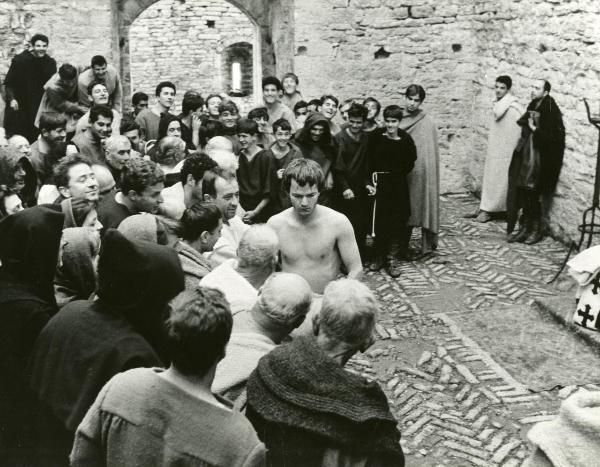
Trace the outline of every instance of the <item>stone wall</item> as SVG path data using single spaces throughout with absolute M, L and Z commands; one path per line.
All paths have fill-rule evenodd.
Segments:
M 148 8 L 134 21 L 129 30 L 131 84 L 132 92 L 142 91 L 152 95 L 155 85 L 162 80 L 172 80 L 178 87 L 177 107 L 185 90 L 193 89 L 201 91 L 204 95 L 215 92 L 228 92 L 230 88 L 229 76 L 224 68 L 226 47 L 239 42 L 253 44 L 255 35 L 255 27 L 244 13 L 225 0 L 161 0 Z M 248 67 L 242 71 L 248 81 Z M 250 81 L 252 76 L 252 67 L 249 72 Z

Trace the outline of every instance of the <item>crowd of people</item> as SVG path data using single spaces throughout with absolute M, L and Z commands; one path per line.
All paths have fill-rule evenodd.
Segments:
M 332 94 L 304 101 L 296 74 L 262 79 L 263 104 L 242 117 L 235 102 L 226 95 L 185 91 L 178 116 L 173 113 L 177 84 L 165 80 L 156 86 L 154 104 L 143 91 L 131 95 L 131 111 L 124 111 L 119 73 L 101 56 L 94 56 L 84 72 L 67 63 L 60 66 L 47 54 L 48 37 L 38 34 L 31 38 L 31 47 L 14 58 L 5 80 L 7 100 L 6 143 L 0 150 L 0 313 L 1 317 L 0 455 L 12 465 L 264 465 L 405 465 L 397 424 L 379 385 L 344 370 L 350 357 L 372 346 L 379 305 L 370 289 L 359 281 L 365 266 L 399 277 L 402 264 L 437 249 L 439 226 L 439 155 L 435 122 L 421 107 L 427 92 L 418 84 L 407 86 L 403 105 L 382 106 L 376 98 L 339 100 Z M 413 228 L 421 229 L 421 249 L 408 248 Z M 537 228 L 528 219 L 527 235 Z

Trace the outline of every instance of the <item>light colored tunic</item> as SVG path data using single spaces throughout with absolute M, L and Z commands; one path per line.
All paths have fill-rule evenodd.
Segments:
M 508 186 L 508 172 L 513 152 L 521 134 L 521 129 L 516 122 L 524 112 L 512 94 L 506 94 L 503 98 L 495 102 L 493 108 L 493 118 L 489 128 L 488 145 L 483 178 L 480 209 L 489 212 L 505 212 Z
M 407 114 L 401 119 L 400 128 L 408 132 L 413 139 L 417 150 L 417 158 L 413 169 L 407 176 L 410 197 L 411 215 L 408 222 L 409 226 L 425 228 L 434 234 L 439 233 L 439 150 L 436 125 L 433 121 L 422 109 L 414 114 Z

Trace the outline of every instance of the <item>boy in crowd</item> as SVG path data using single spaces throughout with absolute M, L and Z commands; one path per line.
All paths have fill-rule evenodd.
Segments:
M 295 124 L 295 117 L 292 110 L 280 102 L 279 97 L 279 93 L 283 91 L 282 83 L 275 77 L 269 76 L 262 79 L 263 99 L 269 115 L 269 122 L 271 125 L 277 120 L 284 117 L 290 124 L 294 133 L 296 129 Z
M 125 116 L 121 122 L 119 130 L 119 134 L 120 134 L 128 138 L 131 144 L 132 154 L 134 156 L 141 156 L 143 152 L 144 145 L 144 141 L 139 124 L 135 120 L 129 116 Z
M 215 126 L 215 134 L 209 136 L 223 136 L 229 139 L 232 142 L 234 154 L 238 154 L 241 149 L 237 135 L 237 124 L 239 117 L 239 110 L 236 104 L 231 101 L 221 102 L 218 107 L 219 115 L 219 125 Z
M 275 215 L 291 206 L 289 195 L 282 190 L 282 179 L 284 170 L 292 160 L 303 157 L 299 149 L 290 143 L 291 133 L 291 127 L 288 121 L 284 119 L 279 119 L 273 125 L 273 131 L 276 142 L 269 148 L 272 153 L 270 167 L 270 190 L 269 213 Z
M 268 122 L 269 118 L 269 115 L 266 107 L 258 107 L 250 111 L 247 118 L 254 121 L 258 124 L 258 132 L 256 138 L 257 144 L 267 150 L 275 141 L 271 127 Z
M 256 137 L 258 130 L 258 125 L 255 121 L 247 119 L 241 119 L 237 127 L 237 135 L 241 149 L 239 153 L 237 176 L 240 192 L 240 204 L 246 212 L 242 220 L 246 223 L 266 222 L 266 208 L 269 202 L 269 174 L 270 156 L 269 151 L 263 149 L 256 144 Z
M 92 56 L 91 63 L 91 68 L 84 71 L 78 76 L 78 99 L 81 106 L 88 106 L 91 99 L 90 85 L 94 82 L 103 83 L 107 91 L 107 102 L 102 102 L 110 105 L 114 110 L 120 114 L 122 101 L 122 86 L 119 76 L 115 67 L 108 64 L 105 58 L 100 55 Z
M 105 157 L 103 143 L 112 134 L 113 110 L 107 105 L 100 104 L 92 107 L 89 112 L 89 129 L 78 134 L 72 139 L 71 144 L 77 148 L 78 152 L 90 158 L 95 163 L 104 163 Z
M 87 95 L 89 99 L 88 103 L 92 106 L 99 105 L 109 105 L 109 91 L 104 83 L 98 81 L 94 81 L 89 84 L 87 91 Z M 76 127 L 76 134 L 86 131 L 90 126 L 89 118 L 90 114 L 89 109 L 78 121 Z M 120 130 L 121 114 L 112 107 L 113 118 L 111 127 L 112 129 L 112 135 L 118 135 Z
M 321 100 L 319 99 L 313 99 L 309 101 L 308 102 L 307 106 L 308 112 L 319 112 L 321 104 Z
M 143 110 L 147 109 L 148 107 L 149 96 L 143 92 L 135 92 L 132 97 L 132 111 L 131 113 L 134 118 Z
M 298 91 L 299 79 L 297 75 L 291 72 L 289 72 L 284 75 L 282 79 L 283 95 L 281 102 L 289 108 L 293 109 L 296 103 L 302 99 L 302 94 Z
M 369 139 L 368 147 L 366 188 L 371 196 L 376 196 L 376 208 L 374 213 L 375 241 L 375 257 L 370 266 L 370 270 L 375 271 L 380 270 L 387 257 L 387 273 L 394 278 L 399 277 L 401 272 L 399 259 L 406 257 L 410 230 L 406 225 L 410 214 L 410 203 L 408 185 L 406 177 L 413 167 L 417 156 L 414 142 L 411 136 L 399 127 L 403 115 L 400 106 L 390 105 L 384 109 L 383 115 L 385 123 L 384 129 L 374 131 Z
M 331 95 L 324 95 L 321 99 L 321 104 L 319 109 L 320 113 L 329 121 L 330 132 L 333 137 L 341 131 L 340 126 L 333 120 L 338 110 L 339 104 L 339 100 L 335 96 Z
M 37 139 L 31 146 L 30 161 L 38 176 L 39 181 L 43 184 L 47 182 L 52 168 L 50 162 L 50 154 L 60 143 L 64 143 L 66 138 L 66 130 L 67 118 L 62 114 L 54 112 L 46 112 L 41 115 L 39 126 L 40 134 Z
M 308 105 L 306 101 L 300 100 L 295 104 L 293 109 L 296 120 L 297 129 L 302 128 L 307 117 L 308 111 Z
M 161 114 L 168 113 L 174 102 L 176 91 L 175 85 L 171 82 L 167 81 L 163 81 L 157 85 L 155 92 L 158 101 L 150 108 L 141 111 L 137 114 L 136 119 L 145 136 L 147 141 L 153 140 L 157 140 L 159 135 L 159 126 Z

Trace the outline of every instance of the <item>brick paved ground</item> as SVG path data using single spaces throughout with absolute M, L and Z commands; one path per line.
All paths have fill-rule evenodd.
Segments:
M 562 400 L 579 387 L 599 390 L 600 378 L 600 357 L 560 325 L 542 320 L 528 305 L 535 299 L 563 293 L 546 283 L 556 270 L 565 254 L 564 246 L 548 238 L 537 245 L 507 244 L 504 240 L 504 222 L 478 224 L 461 216 L 477 207 L 476 200 L 466 195 L 449 195 L 442 198 L 442 222 L 438 253 L 421 261 L 405 264 L 402 276 L 395 280 L 383 273 L 367 273 L 366 281 L 376 292 L 384 309 L 377 330 L 379 340 L 367 353 L 358 355 L 348 364 L 351 369 L 378 381 L 386 391 L 402 432 L 402 444 L 407 457 L 407 466 L 520 466 L 530 452 L 525 435 L 534 422 L 553 418 Z

